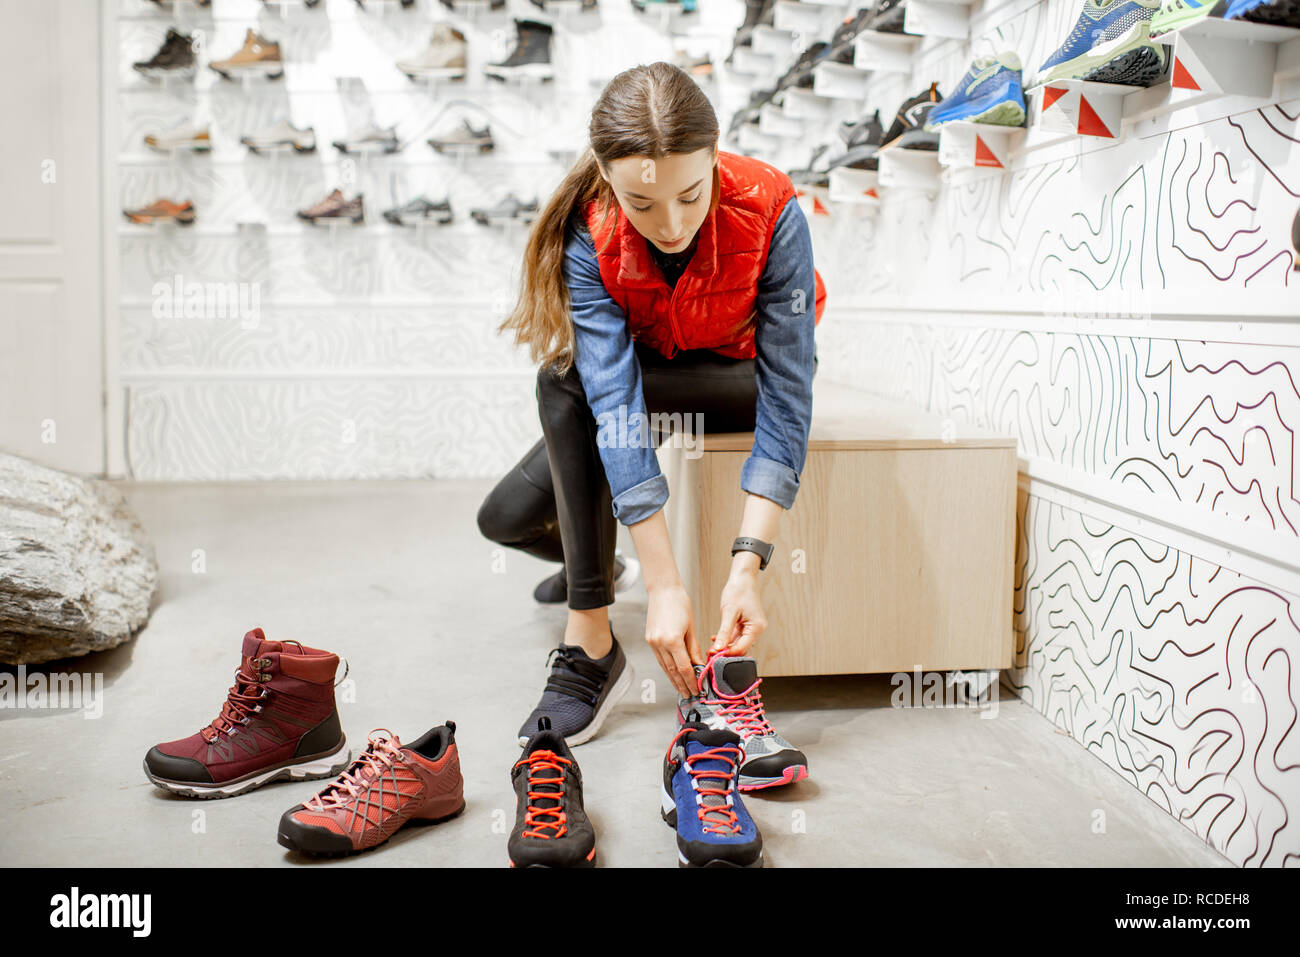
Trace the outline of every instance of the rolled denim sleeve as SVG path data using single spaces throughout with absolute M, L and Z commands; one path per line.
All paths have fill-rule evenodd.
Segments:
M 755 437 L 751 453 L 741 471 L 741 486 L 745 491 L 770 499 L 788 510 L 794 504 L 805 459 L 811 418 L 814 363 L 815 284 L 811 239 L 807 221 L 796 200 L 789 199 L 775 226 L 757 296 L 755 333 L 757 394 Z
M 565 246 L 564 273 L 575 330 L 575 364 L 598 429 L 598 447 L 613 499 L 613 514 L 623 525 L 631 525 L 650 517 L 667 503 L 669 491 L 650 438 L 639 363 L 623 309 L 611 298 L 602 281 L 591 236 L 583 230 L 571 229 Z M 646 424 L 637 430 L 638 422 Z

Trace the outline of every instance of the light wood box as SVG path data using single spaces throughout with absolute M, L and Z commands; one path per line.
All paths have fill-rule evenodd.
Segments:
M 801 487 L 794 507 L 784 514 L 772 561 L 760 575 L 769 628 L 754 649 L 761 674 L 775 676 L 939 670 L 976 670 L 1009 668 L 1013 651 L 1012 607 L 1017 463 L 1015 439 L 842 387 L 821 383 L 815 388 L 813 421 Z M 719 598 L 731 566 L 730 546 L 738 531 L 744 497 L 738 480 L 752 446 L 752 433 L 698 436 L 693 454 L 670 440 L 658 453 L 671 490 L 666 515 L 677 562 L 694 605 L 698 633 L 704 647 L 720 623 Z

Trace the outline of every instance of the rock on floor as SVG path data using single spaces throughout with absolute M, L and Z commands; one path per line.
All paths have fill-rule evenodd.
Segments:
M 146 622 L 159 575 L 154 550 L 143 529 L 117 490 L 102 482 L 49 469 L 17 457 L 0 453 L 0 663 L 38 663 L 108 649 L 129 640 Z

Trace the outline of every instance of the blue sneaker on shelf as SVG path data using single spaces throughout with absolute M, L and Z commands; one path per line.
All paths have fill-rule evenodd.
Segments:
M 1151 21 L 1150 35 L 1154 37 L 1166 34 L 1212 16 L 1220 18 L 1228 7 L 1227 0 L 1163 0 L 1162 5 Z
M 670 745 L 665 761 L 662 800 L 662 816 L 677 832 L 678 858 L 680 867 L 763 867 L 762 836 L 741 801 L 738 786 L 739 769 L 744 757 L 740 737 L 734 732 L 709 728 L 700 722 L 698 714 L 693 711 Z
M 1249 21 L 1289 26 L 1300 26 L 1300 0 L 1232 0 L 1224 16 L 1225 19 L 1241 19 Z
M 932 109 L 927 116 L 925 129 L 932 131 L 947 123 L 962 121 L 1015 127 L 1024 125 L 1026 112 L 1022 83 L 1021 61 L 1013 51 L 992 56 L 982 57 L 975 60 L 966 74 L 959 82 L 957 92 Z
M 1078 20 L 1060 48 L 1044 62 L 1036 79 L 1036 85 L 1064 79 L 1073 79 L 1140 86 L 1151 86 L 1163 76 L 1168 60 L 1168 48 L 1150 39 L 1150 21 L 1161 5 L 1162 0 L 1085 0 Z

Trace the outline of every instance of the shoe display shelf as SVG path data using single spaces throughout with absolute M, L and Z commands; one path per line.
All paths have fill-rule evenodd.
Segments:
M 914 53 L 922 38 L 918 35 L 864 31 L 854 39 L 853 66 L 860 70 L 874 72 L 911 73 L 915 64 Z
M 932 194 L 938 191 L 941 184 L 941 170 L 937 151 L 894 147 L 881 150 L 878 154 L 879 169 L 877 183 L 880 188 L 888 190 L 917 190 Z
M 316 10 L 323 10 L 325 0 L 317 0 L 317 2 L 309 2 L 309 0 L 267 0 L 263 5 L 265 10 L 278 14 L 281 19 L 286 19 L 293 11 Z
M 761 154 L 773 154 L 780 150 L 783 145 L 782 138 L 763 132 L 757 124 L 749 123 L 740 127 L 737 136 L 738 147 L 746 153 Z
M 742 78 L 752 78 L 753 82 L 770 83 L 772 77 L 779 74 L 779 61 L 777 53 L 759 53 L 756 48 L 742 47 L 735 50 L 730 71 L 733 75 Z
M 760 132 L 780 140 L 799 139 L 806 136 L 808 128 L 804 120 L 788 113 L 784 107 L 773 103 L 766 103 L 760 108 L 758 125 Z
M 832 100 L 819 94 L 814 90 L 799 88 L 793 88 L 786 91 L 781 107 L 785 116 L 792 119 L 807 121 L 811 129 L 824 128 L 831 118 Z
M 1013 150 L 1023 142 L 1027 131 L 1025 127 L 1015 127 L 965 121 L 956 121 L 940 126 L 938 161 L 941 166 L 960 169 L 973 168 L 1005 169 L 1010 162 Z
M 970 34 L 970 0 L 907 0 L 904 16 L 904 33 L 952 39 L 967 40 Z
M 877 171 L 840 167 L 831 170 L 828 175 L 829 179 L 827 198 L 833 202 L 865 207 L 873 211 L 878 210 L 880 201 L 877 189 L 879 175 Z
M 757 25 L 751 35 L 752 51 L 757 54 L 773 56 L 778 63 L 785 58 L 793 58 L 795 50 L 795 35 L 791 31 L 778 29 L 768 25 Z M 747 49 L 742 47 L 736 50 L 736 55 Z
M 773 20 L 775 28 L 810 38 L 829 37 L 831 33 L 844 18 L 847 4 L 843 3 L 831 4 L 808 2 L 797 0 L 776 0 Z
M 864 101 L 868 94 L 871 72 L 856 65 L 823 62 L 814 67 L 813 74 L 814 79 L 813 92 L 822 97 L 856 101 Z

